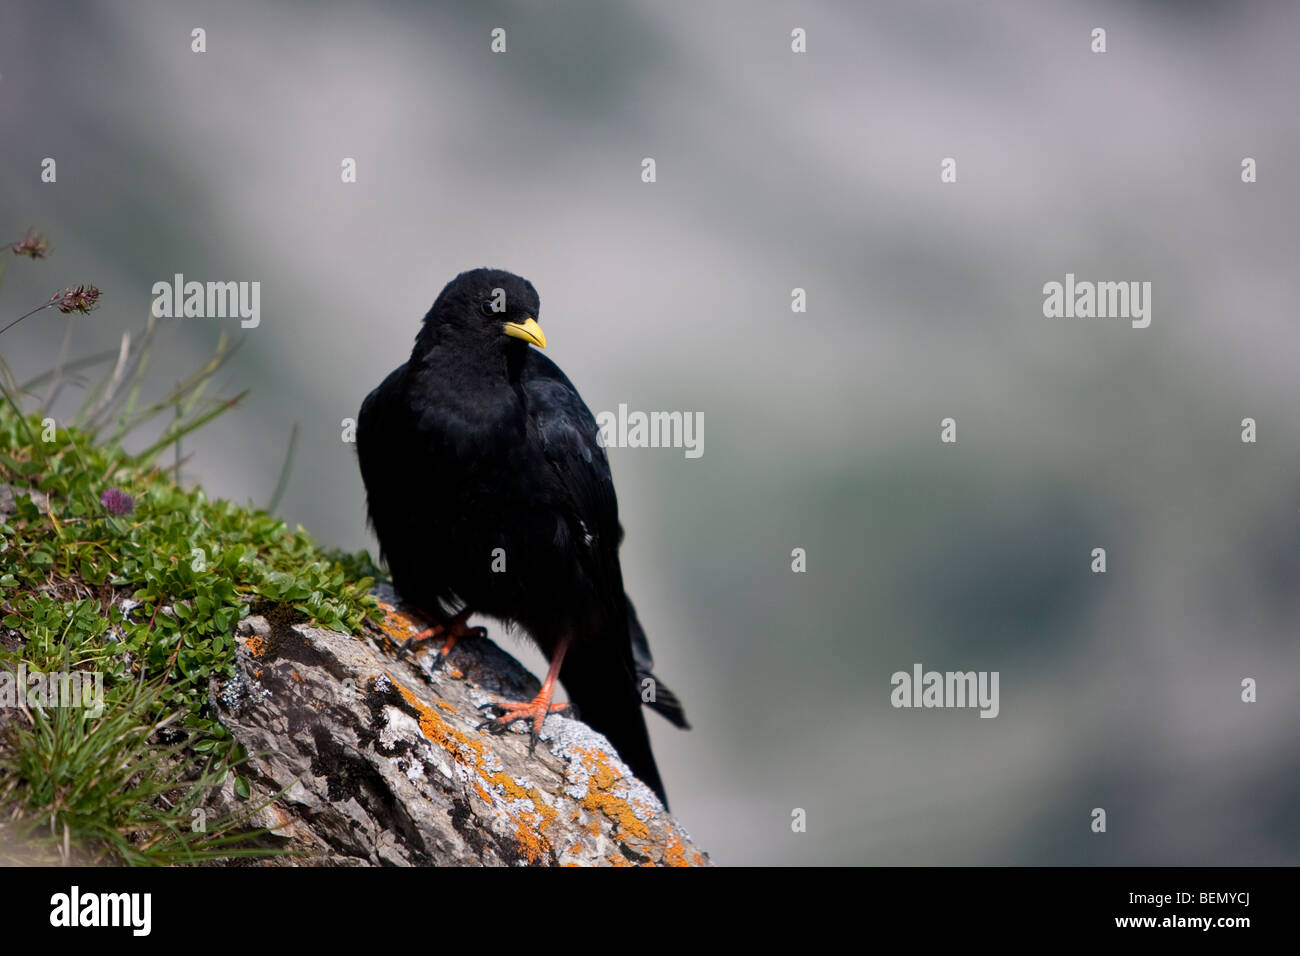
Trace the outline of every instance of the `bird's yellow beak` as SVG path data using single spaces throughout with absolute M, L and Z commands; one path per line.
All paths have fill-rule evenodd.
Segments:
M 538 322 L 530 316 L 522 323 L 504 323 L 503 328 L 505 335 L 526 341 L 541 348 L 546 348 L 546 337 Z

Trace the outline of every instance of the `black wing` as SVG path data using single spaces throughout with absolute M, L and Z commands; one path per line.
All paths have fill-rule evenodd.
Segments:
M 625 595 L 617 553 L 623 534 L 617 518 L 617 502 L 607 455 L 599 439 L 599 428 L 591 412 L 570 381 L 552 361 L 532 349 L 521 380 L 528 398 L 530 415 L 542 443 L 544 455 L 570 494 L 571 520 L 586 546 L 580 550 L 586 571 L 607 598 L 607 609 L 612 621 L 626 621 L 626 638 L 619 639 L 624 659 L 639 688 L 647 677 L 655 681 L 655 698 L 645 703 L 680 728 L 689 729 L 683 707 L 673 692 L 651 673 L 653 662 L 646 637 L 630 601 Z
M 531 427 L 536 430 L 543 454 L 562 489 L 560 505 L 577 545 L 580 562 L 614 621 L 625 616 L 622 579 L 617 555 L 620 533 L 617 515 L 617 502 L 607 456 L 598 439 L 599 431 L 593 415 L 567 377 L 548 359 L 531 349 L 520 380 L 525 392 Z

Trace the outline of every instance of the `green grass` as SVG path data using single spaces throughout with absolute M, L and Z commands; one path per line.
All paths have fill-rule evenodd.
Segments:
M 40 670 L 57 669 L 68 652 L 76 669 L 101 669 L 108 679 L 122 680 L 132 673 L 169 674 L 161 700 L 187 710 L 186 725 L 220 740 L 226 732 L 202 711 L 208 678 L 232 674 L 234 626 L 260 605 L 330 629 L 355 632 L 379 609 L 369 593 L 373 578 L 350 576 L 347 569 L 363 566 L 364 557 L 344 562 L 319 550 L 308 535 L 255 508 L 207 498 L 201 490 L 176 487 L 168 473 L 93 442 L 92 436 L 58 428 L 49 442 L 28 440 L 21 420 L 5 407 L 0 410 L 0 478 L 16 490 L 16 512 L 0 522 L 0 598 L 4 603 L 3 624 L 26 637 L 23 659 Z M 122 517 L 109 514 L 98 499 L 111 486 L 134 496 L 135 511 Z M 46 497 L 47 508 L 33 501 L 32 490 Z M 136 603 L 127 613 L 119 610 L 123 598 Z M 25 424 L 39 435 L 40 422 L 32 418 Z
M 157 719 L 159 686 L 131 683 L 107 695 L 104 712 L 96 719 L 75 708 L 32 708 L 28 722 L 11 729 L 0 752 L 0 803 L 8 818 L 4 829 L 13 837 L 0 847 L 0 863 L 53 862 L 84 864 L 168 865 L 270 855 L 276 850 L 255 844 L 264 831 L 250 831 L 246 821 L 259 806 L 209 822 L 201 804 L 231 768 L 230 760 L 213 756 L 199 762 L 189 750 L 190 736 L 168 746 L 157 743 L 162 731 L 177 715 Z
M 239 401 L 204 398 L 205 387 L 232 351 L 223 345 L 202 370 L 157 400 L 141 407 L 153 322 L 131 347 L 77 361 L 20 385 L 0 359 L 0 481 L 13 489 L 14 509 L 0 519 L 0 624 L 18 636 L 0 635 L 0 670 L 93 671 L 103 674 L 106 710 L 96 718 L 83 708 L 14 708 L 0 717 L 0 844 L 36 838 L 61 858 L 136 864 L 189 862 L 241 854 L 238 821 L 222 821 L 196 833 L 191 813 L 213 786 L 237 769 L 242 756 L 208 706 L 208 681 L 234 672 L 233 629 L 252 612 L 354 633 L 382 614 L 370 592 L 375 569 L 367 556 L 323 552 L 302 529 L 293 530 L 264 510 L 207 498 L 200 488 L 183 489 L 157 459 L 195 430 Z M 97 384 L 86 386 L 81 412 L 66 424 L 25 408 L 45 386 L 46 404 L 74 374 L 97 363 L 113 366 Z M 100 501 L 108 488 L 133 496 L 134 510 L 116 516 Z M 134 435 L 151 423 L 155 433 L 140 451 L 127 451 Z M 247 795 L 247 781 L 236 779 L 236 793 Z

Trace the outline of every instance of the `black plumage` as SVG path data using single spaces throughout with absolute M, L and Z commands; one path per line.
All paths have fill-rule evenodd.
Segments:
M 537 320 L 540 302 L 531 283 L 509 272 L 479 268 L 459 275 L 443 289 L 425 318 L 410 358 L 366 398 L 358 420 L 357 447 L 370 517 L 398 593 L 453 638 L 464 632 L 464 619 L 472 612 L 521 626 L 552 663 L 541 696 L 528 704 L 503 706 L 497 729 L 523 717 L 533 721 L 534 737 L 550 707 L 550 692 L 557 676 L 583 720 L 608 737 L 633 772 L 664 798 L 641 709 L 646 679 L 654 680 L 651 706 L 679 726 L 687 727 L 682 707 L 673 693 L 652 677 L 648 642 L 624 589 L 618 551 L 622 535 L 610 469 L 594 417 L 568 378 L 532 345 L 546 345 Z

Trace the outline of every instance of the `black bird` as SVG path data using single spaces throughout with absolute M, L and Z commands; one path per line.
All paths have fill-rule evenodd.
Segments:
M 652 675 L 649 646 L 624 587 L 618 554 L 622 534 L 610 468 L 595 419 L 568 378 L 538 350 L 547 344 L 538 320 L 539 300 L 532 283 L 503 270 L 477 269 L 460 274 L 445 287 L 425 317 L 409 359 L 366 398 L 359 415 L 356 442 L 370 517 L 398 593 L 435 624 L 428 632 L 446 637 L 443 653 L 472 630 L 464 623 L 473 612 L 523 627 L 550 661 L 540 695 L 528 703 L 500 703 L 490 726 L 499 732 L 518 719 L 530 719 L 534 744 L 551 704 L 557 677 L 583 720 L 608 738 L 631 769 L 667 803 L 641 709 L 643 700 L 679 727 L 688 728 L 681 702 Z

